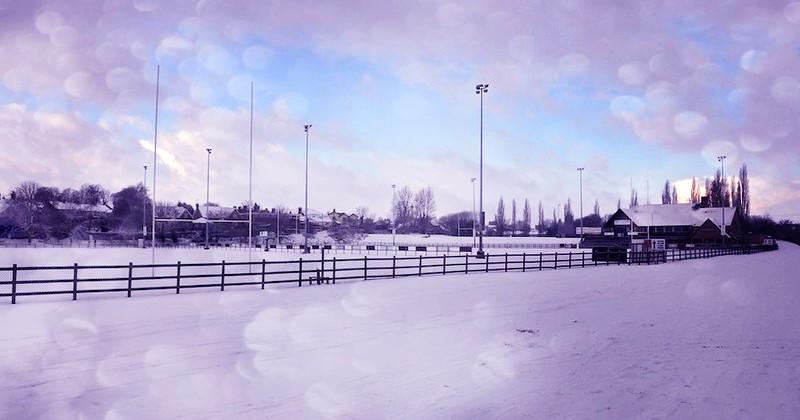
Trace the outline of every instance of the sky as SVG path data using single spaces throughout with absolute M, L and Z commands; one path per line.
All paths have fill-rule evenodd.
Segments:
M 723 0 L 619 1 L 558 0 L 542 1 L 271 1 L 207 0 L 193 1 L 121 0 L 96 1 L 0 0 L 0 192 L 5 194 L 25 179 L 62 188 L 98 182 L 113 192 L 142 181 L 148 164 L 148 187 L 152 187 L 156 74 L 160 65 L 156 201 L 205 202 L 207 149 L 211 147 L 210 200 L 232 206 L 248 201 L 251 82 L 253 87 L 253 200 L 263 206 L 299 207 L 304 201 L 305 124 L 312 124 L 309 136 L 309 208 L 350 211 L 366 205 L 374 216 L 389 216 L 393 185 L 434 189 L 438 215 L 472 208 L 472 182 L 479 172 L 481 102 L 474 85 L 487 82 L 490 88 L 483 98 L 484 206 L 490 218 L 501 195 L 507 203 L 529 199 L 534 209 L 541 200 L 547 215 L 570 198 L 576 214 L 580 214 L 578 167 L 583 167 L 583 212 L 588 214 L 597 199 L 603 214 L 615 210 L 619 198 L 625 207 L 633 183 L 643 201 L 659 202 L 665 179 L 679 185 L 679 198 L 686 201 L 691 178 L 712 176 L 723 153 L 727 175 L 746 162 L 750 172 L 752 211 L 800 221 L 800 2 Z

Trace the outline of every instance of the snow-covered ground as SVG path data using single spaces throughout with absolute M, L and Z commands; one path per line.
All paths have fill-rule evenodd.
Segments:
M 0 305 L 0 417 L 12 419 L 103 419 L 412 418 L 793 418 L 800 410 L 800 286 L 795 275 L 800 248 L 783 242 L 778 252 L 697 260 L 653 266 L 614 266 L 589 269 L 499 274 L 480 274 L 382 280 L 327 286 L 70 302 Z

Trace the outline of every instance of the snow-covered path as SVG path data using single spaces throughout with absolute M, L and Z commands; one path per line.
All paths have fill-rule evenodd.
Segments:
M 232 292 L 0 306 L 0 417 L 9 419 L 336 418 L 793 418 L 800 410 L 800 292 L 795 265 L 800 259 L 800 247 L 783 243 L 780 251 L 640 267 L 615 266 L 578 270 L 397 279 L 295 289 Z

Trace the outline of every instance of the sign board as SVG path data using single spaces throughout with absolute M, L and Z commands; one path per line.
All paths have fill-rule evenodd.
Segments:
M 626 219 L 619 219 L 614 221 L 614 225 L 617 226 L 630 226 L 631 222 L 630 220 Z
M 260 231 L 258 236 L 264 238 L 275 238 L 275 232 L 267 231 Z

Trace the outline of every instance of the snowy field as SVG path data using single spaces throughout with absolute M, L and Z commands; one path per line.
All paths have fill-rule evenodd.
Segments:
M 532 418 L 795 418 L 800 409 L 800 286 L 795 277 L 800 248 L 783 242 L 778 252 L 687 261 L 655 266 L 628 266 L 525 273 L 459 275 L 359 282 L 334 286 L 51 303 L 0 304 L 0 417 L 12 419 L 219 419 Z
M 470 245 L 474 242 L 472 236 L 459 236 L 410 234 L 398 234 L 395 238 L 395 243 L 400 245 L 411 244 L 459 244 Z M 579 238 L 566 238 L 544 237 L 502 237 L 484 236 L 484 244 L 577 244 L 580 242 Z M 392 244 L 392 234 L 368 234 L 359 243 L 371 243 Z
M 152 259 L 151 249 L 131 248 L 0 248 L 0 266 L 10 266 L 15 263 L 19 266 L 70 265 L 74 264 L 87 265 L 127 264 L 131 262 L 135 264 L 150 264 Z M 252 261 L 260 261 L 264 259 L 271 261 L 295 260 L 304 256 L 298 251 L 266 251 L 255 249 L 250 253 L 245 248 L 214 248 L 207 250 L 200 248 L 156 248 L 156 263 L 174 264 L 178 261 L 185 263 L 214 262 L 218 263 L 223 260 L 230 262 L 246 262 L 252 254 Z M 550 249 L 486 249 L 491 255 L 499 255 L 506 252 L 537 254 L 541 252 L 546 254 L 559 253 L 579 253 L 587 250 L 570 248 Z M 394 253 L 382 251 L 370 253 L 326 250 L 326 257 L 351 258 L 394 255 Z M 397 251 L 396 255 L 437 255 L 433 252 Z M 320 258 L 320 250 L 313 250 L 312 255 L 305 258 Z

